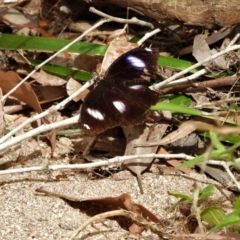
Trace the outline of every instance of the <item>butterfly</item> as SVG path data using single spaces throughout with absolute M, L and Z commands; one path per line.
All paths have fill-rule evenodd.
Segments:
M 157 49 L 151 49 L 135 48 L 123 54 L 112 63 L 106 72 L 102 80 L 97 79 L 98 84 L 86 97 L 81 107 L 79 123 L 81 128 L 83 128 L 86 134 L 91 135 L 95 135 L 117 126 L 131 126 L 143 124 L 149 117 L 149 107 L 157 103 L 159 99 L 159 95 L 157 92 L 150 90 L 146 84 L 146 77 L 151 77 L 150 73 L 156 71 L 158 56 L 159 58 L 159 53 Z

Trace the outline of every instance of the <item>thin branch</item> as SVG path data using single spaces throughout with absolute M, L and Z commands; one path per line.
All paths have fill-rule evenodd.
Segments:
M 82 231 L 89 225 L 95 223 L 100 222 L 106 219 L 107 218 L 116 216 L 120 216 L 131 217 L 131 213 L 133 214 L 133 212 L 131 212 L 122 209 L 120 210 L 115 210 L 106 212 L 99 214 L 96 215 L 92 217 L 83 223 L 77 230 L 70 238 L 69 240 L 72 240 Z
M 69 118 L 62 121 L 57 122 L 49 124 L 42 125 L 30 131 L 16 137 L 12 138 L 12 139 L 1 144 L 0 145 L 0 151 L 1 151 L 18 143 L 29 138 L 37 135 L 41 133 L 49 131 L 55 129 L 65 126 L 71 125 L 77 123 L 79 118 L 78 116 L 74 116 L 76 117 Z
M 169 159 L 174 158 L 191 160 L 194 157 L 184 154 L 146 154 L 144 155 L 138 155 L 122 156 L 118 156 L 107 160 L 103 160 L 99 159 L 99 161 L 94 162 L 90 163 L 80 164 L 74 164 L 50 165 L 46 166 L 46 165 L 42 166 L 38 166 L 25 168 L 13 169 L 4 170 L 0 170 L 0 175 L 12 174 L 19 173 L 35 171 L 42 171 L 51 170 L 56 171 L 54 170 L 73 169 L 85 169 L 94 168 L 102 166 L 107 166 L 113 164 L 118 164 L 128 160 L 135 159 L 143 159 L 143 161 L 147 158 L 156 158 Z
M 138 45 L 140 46 L 149 38 L 161 31 L 158 27 L 157 29 L 156 29 L 151 32 L 146 33 L 145 36 L 138 41 Z
M 24 168 L 12 169 L 4 170 L 0 170 L 0 175 L 13 174 L 26 172 L 37 171 L 42 171 L 51 170 L 53 171 L 67 169 L 71 170 L 82 169 L 87 169 L 99 167 L 104 166 L 108 166 L 112 164 L 119 164 L 129 160 L 136 159 L 143 159 L 143 161 L 148 158 L 165 159 L 175 159 L 173 158 L 180 159 L 190 160 L 194 158 L 193 157 L 185 154 L 145 154 L 141 155 L 118 156 L 107 160 L 103 160 L 99 159 L 99 161 L 94 162 L 90 163 L 78 164 L 71 164 L 49 165 L 39 166 Z M 211 164 L 222 166 L 229 166 L 234 165 L 233 163 L 229 162 L 228 163 L 221 161 L 213 160 L 209 160 L 208 163 Z
M 110 20 L 116 22 L 124 24 L 135 24 L 148 27 L 152 29 L 155 27 L 151 24 L 151 23 L 137 19 L 138 18 L 134 17 L 130 19 L 126 19 L 114 17 L 110 15 L 104 13 L 98 10 L 93 7 L 90 7 L 89 11 L 94 13 L 100 16 Z
M 75 43 L 79 41 L 90 32 L 92 31 L 103 24 L 112 20 L 109 19 L 104 19 L 98 22 L 93 26 L 86 31 L 81 35 L 70 43 L 54 54 L 46 60 L 40 64 L 36 66 L 34 70 L 30 73 L 18 84 L 6 94 L 3 96 L 2 101 L 6 100 L 6 98 L 10 96 L 16 89 L 28 79 L 38 70 L 47 63 L 51 61 L 53 59 L 60 53 L 64 52 L 65 51 L 71 46 Z
M 165 88 L 170 86 L 174 86 L 186 83 L 188 83 L 194 80 L 207 73 L 207 70 L 206 69 L 202 69 L 193 74 L 189 76 L 179 79 L 175 81 L 171 82 L 164 86 L 162 87 Z
M 184 70 L 165 80 L 163 82 L 156 84 L 151 87 L 154 91 L 154 89 L 159 89 L 169 83 L 174 81 L 176 79 L 184 75 L 198 67 L 199 67 L 204 64 L 208 62 L 213 60 L 214 59 L 231 51 L 237 50 L 240 49 L 240 45 L 236 45 L 232 46 L 223 50 L 223 51 L 217 53 L 207 58 L 202 61 L 195 64 L 188 68 L 187 68 Z
M 20 130 L 29 124 L 50 114 L 60 109 L 64 108 L 64 106 L 74 98 L 84 91 L 94 83 L 93 79 L 92 81 L 89 81 L 83 85 L 83 86 L 70 96 L 55 106 L 53 106 L 45 111 L 39 114 L 28 119 L 24 122 L 15 128 L 7 134 L 0 139 L 0 149 L 1 151 L 2 144 L 9 138 L 15 134 Z

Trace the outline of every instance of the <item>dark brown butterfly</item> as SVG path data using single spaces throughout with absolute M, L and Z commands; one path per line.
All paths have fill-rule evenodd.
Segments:
M 131 50 L 122 55 L 113 62 L 105 74 L 103 80 L 97 79 L 98 83 L 96 87 L 89 93 L 82 104 L 80 116 L 80 126 L 84 129 L 85 133 L 91 135 L 100 133 L 108 129 L 110 129 L 116 126 L 129 126 L 143 124 L 148 118 L 150 106 L 155 104 L 159 99 L 159 94 L 154 91 L 150 90 L 146 84 L 146 76 L 151 76 L 150 73 L 155 71 L 156 69 L 159 53 L 157 49 L 147 49 L 138 48 Z

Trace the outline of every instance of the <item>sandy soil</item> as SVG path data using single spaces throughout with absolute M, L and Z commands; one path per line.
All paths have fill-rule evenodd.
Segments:
M 215 182 L 197 173 L 193 173 L 189 176 L 182 174 L 175 174 L 161 175 L 154 167 L 153 172 L 144 174 L 142 179 L 144 194 L 140 195 L 136 179 L 128 171 L 123 171 L 106 178 L 90 178 L 91 172 L 70 171 L 40 172 L 21 173 L 12 175 L 4 175 L 0 176 L 0 226 L 1 224 L 0 233 L 1 239 L 9 240 L 14 239 L 24 240 L 29 239 L 49 240 L 54 239 L 69 239 L 74 233 L 86 220 L 90 218 L 86 213 L 88 209 L 82 209 L 74 208 L 61 199 L 48 196 L 44 196 L 35 192 L 36 188 L 42 187 L 47 190 L 80 198 L 112 197 L 121 195 L 123 193 L 129 193 L 135 203 L 141 204 L 154 213 L 157 217 L 161 219 L 165 226 L 164 233 L 177 233 L 184 232 L 184 223 L 185 219 L 177 210 L 172 213 L 167 213 L 168 208 L 177 200 L 167 194 L 168 191 L 180 191 L 191 194 L 194 189 L 194 179 L 200 180 L 199 184 L 200 188 L 205 187 L 207 182 Z M 131 235 L 114 220 L 107 220 L 102 223 L 93 224 L 80 233 L 76 239 L 139 239 L 138 236 Z M 230 200 L 234 198 L 233 194 L 225 190 L 225 196 L 216 188 L 214 194 L 203 204 L 209 206 L 221 206 L 226 210 L 231 210 L 232 204 Z M 146 239 L 158 239 L 160 238 L 149 230 L 142 232 Z M 44 161 L 39 157 L 28 160 L 28 165 L 43 164 Z M 68 163 L 69 158 L 66 156 L 57 160 L 50 160 L 50 164 Z M 1 160 L 3 162 L 9 159 L 10 155 L 17 152 L 10 152 L 4 155 Z M 17 165 L 16 169 L 22 165 Z M 62 176 L 67 178 L 58 178 Z

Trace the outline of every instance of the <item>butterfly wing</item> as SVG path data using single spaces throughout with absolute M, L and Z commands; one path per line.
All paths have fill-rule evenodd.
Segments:
M 112 63 L 105 75 L 105 79 L 101 80 L 97 87 L 90 92 L 82 105 L 81 110 L 80 124 L 87 134 L 91 135 L 100 133 L 108 129 L 110 129 L 116 126 L 125 126 L 138 125 L 143 123 L 147 120 L 149 113 L 149 107 L 157 102 L 159 98 L 158 94 L 156 92 L 152 91 L 145 85 L 140 85 L 144 80 L 142 76 L 155 70 L 156 68 L 158 56 L 158 49 L 149 50 L 137 48 L 125 53 Z M 125 83 L 129 81 L 136 82 L 137 85 L 129 86 Z
M 137 80 L 138 82 L 142 80 L 142 76 L 148 74 L 148 72 L 152 72 L 156 71 L 157 62 L 159 54 L 158 50 L 156 49 L 149 49 L 135 48 L 122 55 L 114 61 L 105 74 L 105 79 L 108 81 L 114 82 L 114 84 L 120 85 L 124 82 Z
M 160 96 L 155 92 L 151 91 L 147 86 L 141 85 L 136 86 L 132 87 L 125 87 L 119 88 L 115 86 L 115 85 L 104 80 L 101 80 L 97 87 L 90 92 L 85 99 L 84 103 L 82 104 L 80 118 L 80 127 L 84 129 L 85 133 L 91 135 L 98 134 L 108 129 L 110 129 L 116 126 L 125 126 L 138 125 L 143 123 L 146 121 L 149 114 L 149 107 L 157 102 Z
M 112 128 L 121 124 L 121 118 L 111 102 L 116 97 L 114 93 L 109 88 L 105 86 L 105 82 L 103 79 L 97 86 L 97 87 L 90 92 L 85 99 L 82 105 L 80 113 L 80 127 L 84 129 L 85 133 L 91 135 L 98 134 L 108 129 Z

